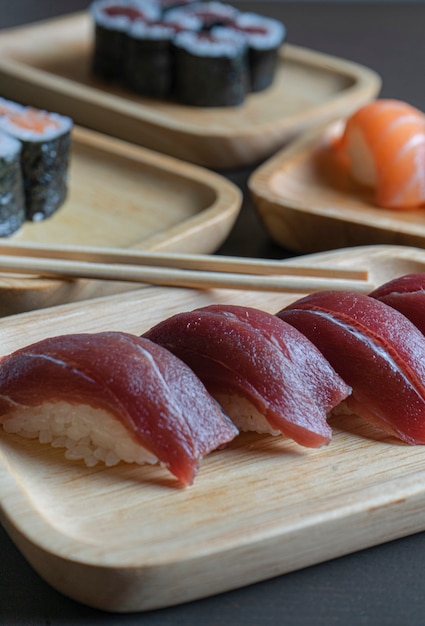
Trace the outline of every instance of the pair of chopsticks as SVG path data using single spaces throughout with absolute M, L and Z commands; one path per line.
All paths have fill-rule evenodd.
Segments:
M 212 255 L 167 253 L 78 246 L 56 246 L 29 244 L 13 244 L 4 242 L 0 246 L 0 273 L 29 274 L 44 278 L 109 280 L 203 289 L 216 288 L 268 291 L 287 291 L 304 292 L 327 289 L 341 289 L 366 292 L 373 289 L 366 270 L 286 265 L 279 261 Z

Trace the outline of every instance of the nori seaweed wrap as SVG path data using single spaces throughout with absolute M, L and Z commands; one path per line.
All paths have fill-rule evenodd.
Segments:
M 72 122 L 71 118 L 29 107 L 25 107 L 21 111 L 0 117 L 0 130 L 20 141 L 21 147 L 20 162 L 24 186 L 26 219 L 33 221 L 39 221 L 48 217 L 57 210 L 66 199 L 69 159 L 70 153 Z
M 25 206 L 23 181 L 20 163 L 21 143 L 17 140 L 5 134 L 0 133 L 0 237 L 6 237 L 11 235 L 20 229 L 25 220 Z
M 200 22 L 196 17 L 184 16 L 180 20 L 168 21 L 158 21 L 145 23 L 140 20 L 134 22 L 127 35 L 126 52 L 124 63 L 124 83 L 126 87 L 138 94 L 150 97 L 169 98 L 172 94 L 174 82 L 174 50 L 172 42 L 176 34 L 184 30 L 190 30 L 195 31 L 200 29 Z
M 174 41 L 175 51 L 175 96 L 178 102 L 191 106 L 206 107 L 213 107 L 236 106 L 242 104 L 245 98 L 247 87 L 247 59 L 245 38 L 234 30 L 223 27 L 217 27 L 208 32 L 184 32 L 177 35 Z
M 232 26 L 240 32 L 244 34 L 247 40 L 248 50 L 248 57 L 250 72 L 250 90 L 254 92 L 262 91 L 270 86 L 274 80 L 278 59 L 278 51 L 284 40 L 286 35 L 286 30 L 284 25 L 280 21 L 253 13 L 245 12 L 241 12 L 235 19 Z
M 94 75 L 104 80 L 111 80 L 121 79 L 123 71 L 123 63 L 125 57 L 126 35 L 133 22 L 137 20 L 154 20 L 159 18 L 161 13 L 159 5 L 149 0 L 96 0 L 91 5 L 90 9 L 94 22 L 94 45 L 92 59 L 92 71 Z

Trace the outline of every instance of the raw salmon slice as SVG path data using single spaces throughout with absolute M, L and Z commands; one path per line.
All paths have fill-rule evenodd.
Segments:
M 348 119 L 341 140 L 336 143 L 337 149 L 344 155 L 352 176 L 359 183 L 375 188 L 377 205 L 383 208 L 405 210 L 418 208 L 425 203 L 425 115 L 418 109 L 402 101 L 387 99 L 382 99 L 364 105 Z

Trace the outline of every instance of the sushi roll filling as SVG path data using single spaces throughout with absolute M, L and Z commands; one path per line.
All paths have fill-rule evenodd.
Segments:
M 127 18 L 131 21 L 145 17 L 143 16 L 145 15 L 138 10 L 130 6 L 126 7 L 118 6 L 111 6 L 103 9 L 103 12 L 107 15 L 111 17 L 123 16 L 123 17 Z
M 284 41 L 286 34 L 286 30 L 283 24 L 276 20 L 251 13 L 241 13 L 236 18 L 232 24 L 232 28 L 242 33 L 246 36 L 248 45 L 253 48 L 260 50 L 264 50 L 278 48 Z
M 168 14 L 170 17 L 177 17 L 185 14 L 195 16 L 202 21 L 203 29 L 208 30 L 214 26 L 231 24 L 239 13 L 239 11 L 232 6 L 219 2 L 196 2 L 186 7 L 170 10 Z
M 109 0 L 101 0 L 94 2 L 91 6 L 91 12 L 94 18 L 96 27 L 114 31 L 125 32 L 131 24 L 138 20 L 151 20 L 160 18 L 160 11 L 156 4 L 151 2 L 143 2 L 143 0 L 128 2 L 120 2 L 116 0 L 112 2 Z

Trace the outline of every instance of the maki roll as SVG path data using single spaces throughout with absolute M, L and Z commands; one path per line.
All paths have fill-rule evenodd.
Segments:
M 155 20 L 160 18 L 160 6 L 148 0 L 95 0 L 90 8 L 94 23 L 94 46 L 92 62 L 92 73 L 101 79 L 108 80 L 120 79 L 123 71 L 123 63 L 125 56 L 126 34 L 133 23 L 138 20 Z
M 174 59 L 172 41 L 177 33 L 186 30 L 196 31 L 200 29 L 201 23 L 196 17 L 187 15 L 170 21 L 160 20 L 145 22 L 137 19 L 132 25 L 127 33 L 126 50 L 124 65 L 124 85 L 131 90 L 138 94 L 151 97 L 168 98 L 172 92 L 174 80 Z
M 17 140 L 5 134 L 0 133 L 0 237 L 10 236 L 20 228 L 25 220 L 25 208 L 23 182 L 20 163 L 21 147 L 21 143 Z
M 286 35 L 286 30 L 284 25 L 277 20 L 252 13 L 242 12 L 235 17 L 232 27 L 244 34 L 247 40 L 250 84 L 250 90 L 254 92 L 262 91 L 267 88 L 273 83 L 278 59 L 278 51 L 284 40 Z
M 57 210 L 65 200 L 67 193 L 68 166 L 70 153 L 72 122 L 71 118 L 29 107 L 19 107 L 16 111 L 0 117 L 0 131 L 18 140 L 21 145 L 20 162 L 24 188 L 26 217 L 29 221 L 39 221 L 49 216 Z
M 245 98 L 247 81 L 246 46 L 244 37 L 235 31 L 224 27 L 217 27 L 208 32 L 181 32 L 174 38 L 175 56 L 175 98 L 181 103 L 192 106 L 205 107 L 213 107 L 236 106 L 242 104 Z
M 114 81 L 136 94 L 163 99 L 171 98 L 190 106 L 236 106 L 243 102 L 247 93 L 261 91 L 270 86 L 274 79 L 278 58 L 278 51 L 286 36 L 286 30 L 282 22 L 253 13 L 243 12 L 231 5 L 219 1 L 171 0 L 93 0 L 90 9 L 94 23 L 94 41 L 92 63 L 92 72 L 101 79 Z

